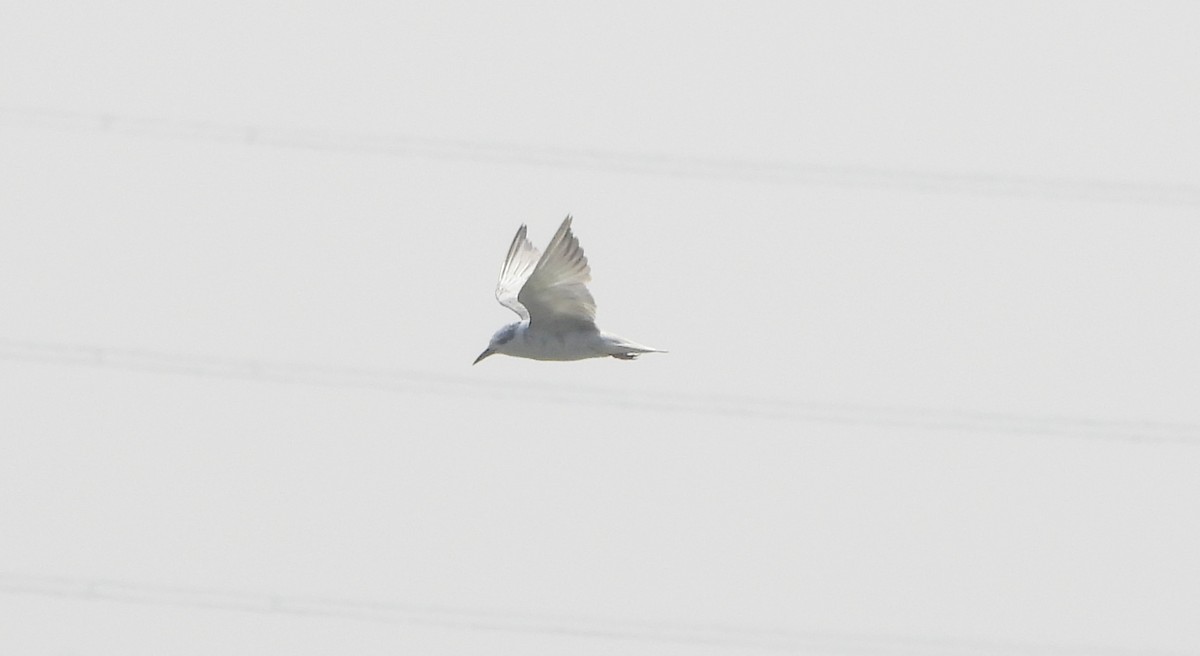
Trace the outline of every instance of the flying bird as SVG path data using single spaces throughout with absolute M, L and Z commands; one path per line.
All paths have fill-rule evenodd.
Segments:
M 541 360 L 567 361 L 609 356 L 624 360 L 632 360 L 642 353 L 663 352 L 599 330 L 595 323 L 596 304 L 586 285 L 591 279 L 588 262 L 571 228 L 572 218 L 568 214 L 541 255 L 529 240 L 525 224 L 520 226 L 511 244 L 504 262 L 496 289 L 497 301 L 520 316 L 520 321 L 504 326 L 493 335 L 487 348 L 476 359 L 473 364 L 497 353 L 511 356 Z

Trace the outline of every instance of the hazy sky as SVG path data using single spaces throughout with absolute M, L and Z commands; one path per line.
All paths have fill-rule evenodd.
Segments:
M 0 636 L 0 652 L 17 654 L 572 654 L 881 653 L 1200 653 L 1200 269 L 1200 9 L 1190 3 L 356 3 L 14 3 L 0 22 Z M 541 363 L 498 357 L 470 366 L 494 330 L 514 317 L 491 296 L 502 257 L 519 223 L 542 245 L 569 211 L 592 266 L 601 327 L 672 352 L 631 362 Z

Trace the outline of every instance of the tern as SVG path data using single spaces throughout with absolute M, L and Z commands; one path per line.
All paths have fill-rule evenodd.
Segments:
M 492 337 L 488 346 L 475 360 L 473 364 L 495 354 L 539 360 L 566 361 L 603 357 L 631 360 L 643 353 L 663 352 L 599 330 L 595 323 L 596 304 L 585 284 L 591 281 L 589 264 L 571 228 L 572 217 L 568 214 L 541 255 L 529 240 L 525 224 L 520 226 L 510 246 L 502 267 L 495 294 L 499 302 L 516 313 L 521 320 L 502 327 Z

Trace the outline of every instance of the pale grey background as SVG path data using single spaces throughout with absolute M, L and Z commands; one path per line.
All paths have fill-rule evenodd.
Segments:
M 1200 275 L 1200 11 L 1194 3 L 307 3 L 7 2 L 0 35 L 0 652 L 15 654 L 745 653 L 764 646 L 814 653 L 1059 653 L 1069 647 L 1200 652 Z M 522 221 L 541 245 L 568 211 L 592 263 L 602 327 L 673 352 L 632 362 L 542 363 L 496 358 L 468 367 L 494 330 L 512 317 L 490 296 L 504 251 Z M 246 362 L 324 365 L 323 385 L 236 379 Z M 144 354 L 228 358 L 211 373 L 129 370 Z M 306 616 L 286 603 L 321 597 L 407 606 Z M 401 382 L 366 386 L 329 377 L 352 367 L 398 373 Z M 79 345 L 108 349 L 60 365 Z

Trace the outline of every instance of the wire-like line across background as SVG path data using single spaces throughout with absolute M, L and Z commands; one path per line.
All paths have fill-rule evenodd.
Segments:
M 1156 184 L 1097 179 L 979 173 L 957 173 L 815 164 L 773 160 L 703 157 L 533 145 L 472 140 L 440 139 L 331 130 L 309 130 L 207 121 L 144 117 L 104 112 L 80 112 L 44 108 L 0 107 L 0 122 L 46 129 L 107 132 L 112 134 L 244 144 L 264 147 L 291 148 L 404 157 L 505 164 L 675 177 L 818 186 L 895 189 L 934 193 L 1017 197 L 1176 206 L 1200 206 L 1200 186 L 1181 184 Z
M 116 369 L 164 374 L 349 388 L 389 390 L 408 393 L 615 407 L 639 411 L 736 417 L 823 424 L 1002 434 L 1049 436 L 1080 439 L 1200 445 L 1200 425 L 1178 422 L 1120 420 L 971 411 L 823 403 L 746 396 L 650 391 L 631 391 L 599 387 L 481 380 L 476 378 L 385 368 L 363 368 L 196 355 L 149 350 L 0 339 L 0 360 Z
M 572 616 L 480 610 L 421 604 L 307 597 L 97 579 L 36 576 L 0 573 L 0 594 L 50 597 L 95 602 L 112 602 L 151 606 L 272 614 L 432 627 L 448 630 L 490 631 L 578 639 L 585 638 L 644 643 L 669 643 L 730 649 L 855 655 L 898 654 L 913 656 L 1140 656 L 1188 656 L 1185 652 L 1119 648 L 1089 645 L 1041 644 L 1016 641 L 839 632 L 803 632 L 778 629 L 647 621 L 628 621 Z

